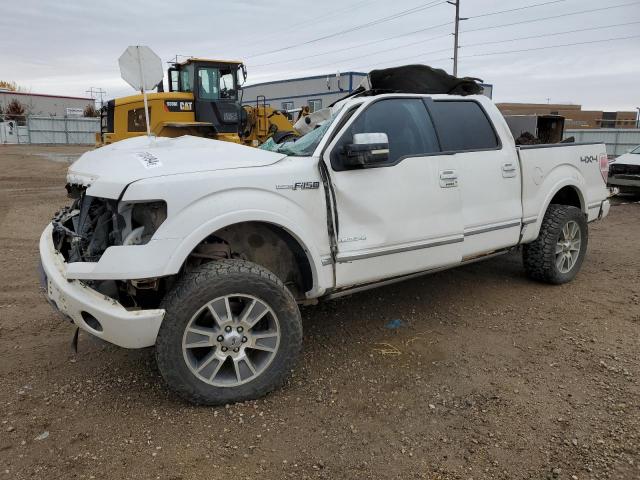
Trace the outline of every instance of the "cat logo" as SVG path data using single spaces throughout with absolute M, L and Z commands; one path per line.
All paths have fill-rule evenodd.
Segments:
M 166 100 L 165 103 L 165 110 L 171 112 L 189 112 L 193 111 L 193 101 L 170 101 Z

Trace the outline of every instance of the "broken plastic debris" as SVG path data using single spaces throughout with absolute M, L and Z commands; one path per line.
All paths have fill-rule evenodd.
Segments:
M 394 319 L 385 324 L 385 328 L 390 329 L 396 329 L 401 327 L 402 325 L 402 320 L 398 319 Z

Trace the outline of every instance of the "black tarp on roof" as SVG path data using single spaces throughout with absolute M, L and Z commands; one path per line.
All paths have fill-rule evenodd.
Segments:
M 468 77 L 459 78 L 449 74 L 443 70 L 417 64 L 376 70 L 372 70 L 369 74 L 369 80 L 372 90 L 392 90 L 401 93 L 440 94 L 465 95 L 478 94 L 482 91 L 477 79 Z
M 373 95 L 383 93 L 406 93 L 431 94 L 471 95 L 481 93 L 482 89 L 479 79 L 470 77 L 459 78 L 449 74 L 442 69 L 438 69 L 425 65 L 416 64 L 369 71 L 368 75 L 354 91 L 340 100 L 359 95 Z

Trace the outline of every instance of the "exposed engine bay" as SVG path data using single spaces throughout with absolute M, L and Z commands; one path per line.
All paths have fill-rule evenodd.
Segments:
M 68 263 L 79 262 L 98 262 L 108 247 L 113 246 L 143 245 L 149 242 L 153 235 L 167 217 L 167 207 L 165 201 L 157 201 L 138 203 L 126 203 L 111 199 L 95 197 L 86 194 L 86 187 L 70 184 L 66 187 L 70 197 L 74 199 L 72 205 L 65 207 L 56 213 L 52 220 L 54 246 L 63 256 Z M 138 306 L 143 298 L 138 290 L 158 290 L 159 281 L 156 279 L 124 282 L 112 280 L 87 282 L 92 288 L 128 306 Z
M 142 245 L 147 243 L 168 215 L 165 201 L 137 203 L 125 203 L 112 199 L 94 197 L 86 194 L 85 189 L 81 189 L 74 185 L 68 185 L 67 190 L 74 200 L 73 204 L 60 210 L 53 218 L 54 242 L 56 248 L 65 258 L 67 262 L 97 262 L 108 247 L 122 245 Z

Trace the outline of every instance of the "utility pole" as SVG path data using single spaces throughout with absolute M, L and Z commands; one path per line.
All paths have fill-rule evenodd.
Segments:
M 455 19 L 454 40 L 453 65 L 453 75 L 457 77 L 458 65 L 459 36 L 459 25 L 460 21 L 467 20 L 468 18 L 460 17 L 460 0 L 451 1 L 447 0 L 447 4 L 448 3 L 455 6 Z
M 91 97 L 95 102 L 96 98 L 96 94 L 100 96 L 100 108 L 102 108 L 103 104 L 103 95 L 107 92 L 101 88 L 89 87 L 91 88 L 85 92 L 89 93 Z

